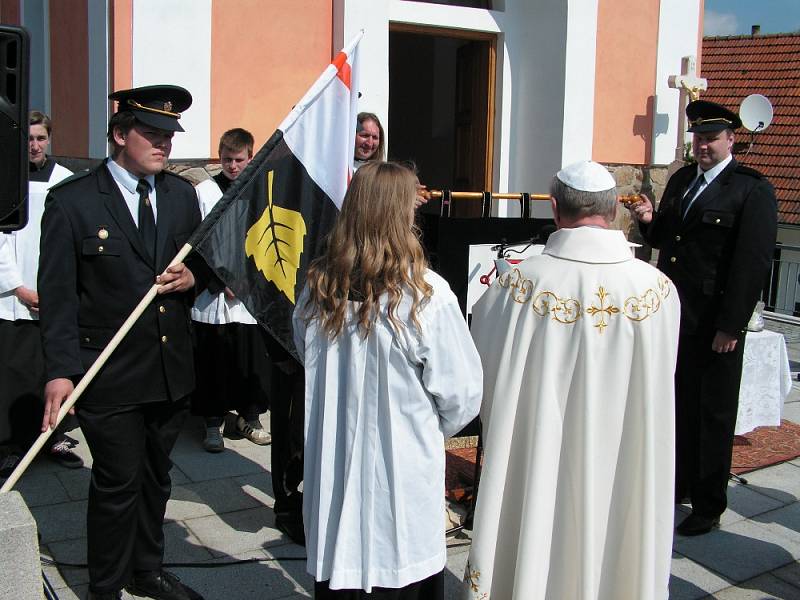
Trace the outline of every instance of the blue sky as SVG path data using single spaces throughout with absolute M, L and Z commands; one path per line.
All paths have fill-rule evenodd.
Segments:
M 800 32 L 800 0 L 705 0 L 704 36 L 739 35 L 750 34 L 752 25 L 761 25 L 761 34 L 777 33 Z

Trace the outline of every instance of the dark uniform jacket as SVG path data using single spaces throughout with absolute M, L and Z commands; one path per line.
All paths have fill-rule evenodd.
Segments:
M 200 213 L 195 192 L 188 182 L 168 172 L 156 174 L 157 212 L 157 254 L 153 265 L 118 187 L 104 163 L 97 168 L 71 177 L 50 190 L 43 218 L 39 274 L 40 314 L 47 380 L 63 377 L 77 380 L 90 366 L 177 253 L 200 222 Z M 194 298 L 194 291 L 157 296 L 111 356 L 109 360 L 81 397 L 80 403 L 107 406 L 137 404 L 183 398 L 195 387 L 189 311 Z M 199 282 L 197 269 L 187 260 L 187 264 Z
M 737 336 L 745 329 L 769 273 L 777 233 L 777 211 L 775 194 L 772 185 L 757 171 L 738 164 L 734 159 L 696 198 L 684 219 L 681 215 L 681 198 L 698 174 L 695 164 L 683 167 L 670 178 L 657 211 L 650 225 L 641 227 L 644 238 L 652 246 L 660 249 L 658 268 L 673 280 L 679 293 L 682 309 L 681 334 L 705 334 L 718 330 Z

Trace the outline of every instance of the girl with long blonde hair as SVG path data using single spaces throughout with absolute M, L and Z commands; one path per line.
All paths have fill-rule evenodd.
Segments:
M 308 571 L 316 578 L 315 598 L 414 598 L 436 600 L 444 595 L 443 570 L 446 560 L 444 532 L 444 441 L 478 415 L 482 386 L 481 365 L 456 299 L 446 282 L 427 268 L 414 225 L 415 176 L 398 164 L 375 161 L 362 166 L 354 176 L 324 254 L 312 264 L 294 315 L 295 343 L 306 370 L 304 496 Z

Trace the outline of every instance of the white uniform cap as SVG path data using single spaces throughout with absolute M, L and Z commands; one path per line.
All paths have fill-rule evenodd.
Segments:
M 557 173 L 556 177 L 562 182 L 571 188 L 580 191 L 593 192 L 597 192 L 609 190 L 616 186 L 615 180 L 606 168 L 599 164 L 593 161 L 580 161 L 565 167 Z

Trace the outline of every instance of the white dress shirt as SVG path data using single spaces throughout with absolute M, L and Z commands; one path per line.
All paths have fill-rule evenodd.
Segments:
M 729 156 L 707 171 L 703 171 L 698 164 L 697 169 L 697 177 L 703 177 L 703 180 L 686 208 L 684 214 L 688 212 L 696 199 L 713 181 L 724 169 L 731 161 L 733 157 L 730 154 Z
M 111 157 L 106 160 L 106 165 L 121 193 L 123 197 L 134 222 L 138 229 L 139 195 L 137 188 L 139 178 L 116 163 Z M 155 175 L 149 175 L 144 178 L 150 185 L 149 197 L 154 216 L 154 220 L 157 224 L 157 195 L 155 187 Z

